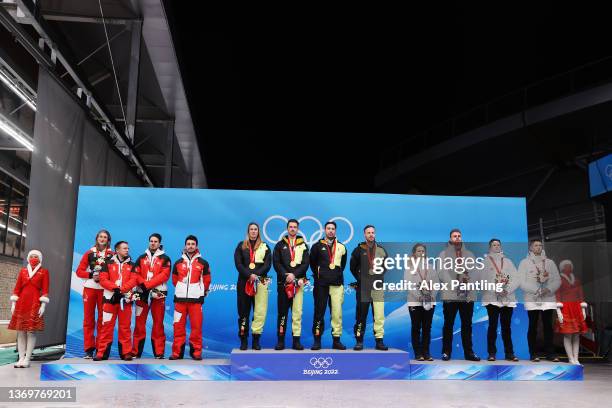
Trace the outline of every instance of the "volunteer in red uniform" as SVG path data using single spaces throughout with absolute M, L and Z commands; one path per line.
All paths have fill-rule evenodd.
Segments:
M 185 247 L 182 257 L 175 262 L 172 274 L 172 281 L 175 288 L 174 300 L 175 304 L 174 315 L 174 339 L 170 360 L 183 359 L 186 337 L 186 322 L 188 317 L 191 329 L 189 338 L 190 356 L 195 360 L 202 360 L 202 305 L 208 292 L 211 280 L 210 267 L 207 261 L 203 259 L 198 248 L 198 238 L 190 234 L 185 240 Z
M 95 349 L 97 348 L 96 336 L 100 337 L 102 327 L 103 289 L 99 282 L 99 278 L 101 270 L 112 257 L 114 253 L 110 250 L 111 240 L 111 234 L 106 230 L 102 230 L 97 233 L 94 246 L 83 255 L 76 272 L 76 276 L 83 279 L 83 339 L 85 355 L 84 358 L 89 359 L 93 358 Z M 97 321 L 96 318 L 96 308 L 97 310 Z
M 26 267 L 21 268 L 11 298 L 11 318 L 8 329 L 17 331 L 17 344 L 19 359 L 13 367 L 20 368 L 29 367 L 31 357 L 36 341 L 35 332 L 44 330 L 44 324 L 43 315 L 49 300 L 48 294 L 49 290 L 49 275 L 48 270 L 42 267 L 42 253 L 37 250 L 31 250 L 28 254 L 27 259 L 28 263 Z
M 118 318 L 118 348 L 121 359 L 129 361 L 133 359 L 131 334 L 132 304 L 139 296 L 132 291 L 138 284 L 138 276 L 129 255 L 129 247 L 127 241 L 119 241 L 115 246 L 116 254 L 112 257 L 111 261 L 104 266 L 100 274 L 100 284 L 104 289 L 103 320 L 102 329 L 98 341 L 95 361 L 107 360 L 110 354 L 113 338 L 115 323 Z
M 136 301 L 135 312 L 136 316 L 133 337 L 133 349 L 137 358 L 141 358 L 146 338 L 146 322 L 150 309 L 153 321 L 151 340 L 153 353 L 156 359 L 163 359 L 166 339 L 163 322 L 165 311 L 165 299 L 167 295 L 167 282 L 170 276 L 171 262 L 169 257 L 165 254 L 161 245 L 162 238 L 160 234 L 154 233 L 149 236 L 149 248 L 135 261 L 135 267 L 139 277 L 139 287 L 135 290 L 140 293 L 140 299 Z
M 563 334 L 563 342 L 570 364 L 580 365 L 579 359 L 580 339 L 581 335 L 587 332 L 586 318 L 587 316 L 586 311 L 588 304 L 584 302 L 584 297 L 582 283 L 574 274 L 574 264 L 569 260 L 562 260 L 559 265 L 561 280 L 561 284 L 556 294 L 557 300 L 557 311 L 558 319 L 555 325 L 555 331 L 559 333 Z

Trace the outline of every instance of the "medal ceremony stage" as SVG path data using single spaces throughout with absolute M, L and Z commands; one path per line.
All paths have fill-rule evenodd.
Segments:
M 248 351 L 233 350 L 230 359 L 207 359 L 196 361 L 190 359 L 170 360 L 141 359 L 130 362 L 115 360 L 97 362 L 76 358 L 69 358 L 40 364 L 40 381 L 127 381 L 131 380 L 210 381 L 301 381 L 324 380 L 414 380 L 515 381 L 583 381 L 583 366 L 564 363 L 541 362 L 535 363 L 528 361 L 512 363 L 506 361 L 486 362 L 470 362 L 463 360 L 421 362 L 410 360 L 408 352 L 394 349 L 385 352 L 373 350 L 355 351 L 349 350 L 343 351 L 324 349 L 316 352 L 308 350 L 302 351 L 287 350 L 279 351 L 265 349 L 260 351 Z

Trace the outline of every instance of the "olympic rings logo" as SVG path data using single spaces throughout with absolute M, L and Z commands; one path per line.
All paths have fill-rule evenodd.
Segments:
M 329 367 L 330 367 L 334 360 L 330 357 L 312 357 L 309 362 L 313 367 L 317 369 L 321 368 L 325 369 Z
M 298 229 L 298 234 L 302 235 L 309 246 L 311 246 L 325 236 L 324 225 L 314 216 L 307 215 L 297 219 L 300 224 L 300 229 Z M 280 241 L 286 233 L 285 227 L 283 230 L 277 238 L 270 236 L 268 231 L 269 225 L 273 220 L 282 220 L 284 228 L 288 220 L 289 219 L 281 215 L 272 215 L 265 220 L 262 229 L 263 235 L 266 240 L 271 243 L 276 243 Z M 344 244 L 345 244 L 351 241 L 354 235 L 354 228 L 351 222 L 346 217 L 336 216 L 329 220 L 337 223 L 340 221 L 344 223 L 348 226 L 349 232 L 348 238 L 344 240 L 337 239 Z M 314 223 L 314 231 L 309 235 L 304 232 L 304 230 L 312 231 L 312 229 L 307 227 L 308 225 Z

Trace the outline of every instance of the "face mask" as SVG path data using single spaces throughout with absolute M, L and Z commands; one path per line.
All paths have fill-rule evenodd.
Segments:
M 38 258 L 34 257 L 29 260 L 30 267 L 31 266 L 33 268 L 37 266 L 40 262 L 40 260 Z

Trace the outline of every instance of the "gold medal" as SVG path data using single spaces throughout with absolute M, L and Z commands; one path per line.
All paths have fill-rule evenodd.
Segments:
M 254 268 L 255 270 L 255 265 L 256 267 L 255 263 L 251 262 L 249 265 L 249 269 L 253 270 Z
M 335 269 L 336 265 L 334 263 L 330 263 L 329 266 L 330 269 Z
M 296 267 L 296 265 L 297 265 L 295 261 L 291 261 L 290 264 L 291 267 Z

